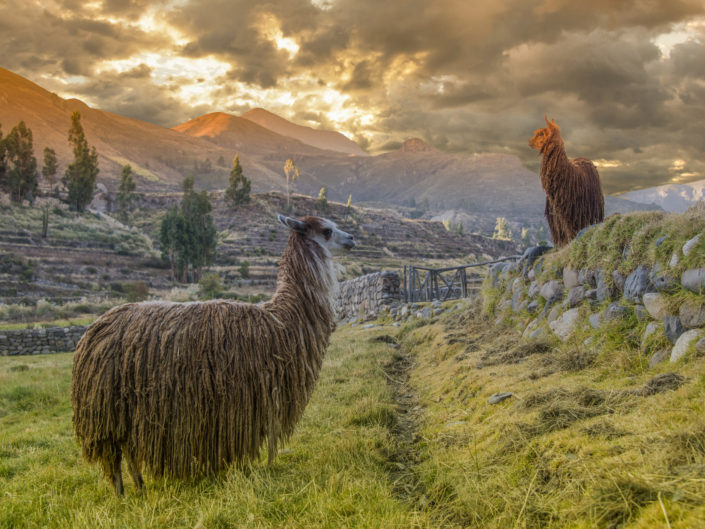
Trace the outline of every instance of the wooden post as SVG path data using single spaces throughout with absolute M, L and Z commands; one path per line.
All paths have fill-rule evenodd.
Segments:
M 461 280 L 460 278 L 461 284 L 461 296 L 465 299 L 468 295 L 467 282 L 466 269 L 462 267 L 460 274 Z

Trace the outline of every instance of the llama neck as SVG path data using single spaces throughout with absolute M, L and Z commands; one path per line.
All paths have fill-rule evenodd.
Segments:
M 564 167 L 569 164 L 562 139 L 559 135 L 550 139 L 543 147 L 541 151 L 543 155 L 540 172 L 542 185 L 547 194 L 554 192 L 560 186 L 560 175 Z
M 330 254 L 325 248 L 292 232 L 280 263 L 277 281 L 277 290 L 267 307 L 279 318 L 285 321 L 308 319 L 310 323 L 327 328 L 332 332 L 335 320 L 333 307 L 338 285 Z

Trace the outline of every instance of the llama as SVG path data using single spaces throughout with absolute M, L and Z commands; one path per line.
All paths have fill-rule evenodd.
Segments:
M 298 219 L 278 215 L 279 220 L 292 231 L 280 263 L 276 291 L 271 301 L 258 305 L 220 300 L 186 303 L 148 302 L 125 304 L 109 310 L 91 325 L 78 343 L 74 357 L 72 379 L 73 424 L 84 458 L 89 462 L 100 462 L 118 497 L 124 493 L 121 469 L 122 456 L 139 491 L 143 490 L 142 467 L 153 475 L 179 478 L 202 474 L 215 474 L 231 462 L 240 466 L 257 458 L 266 439 L 270 464 L 276 456 L 277 448 L 291 436 L 313 392 L 335 322 L 333 305 L 338 285 L 330 252 L 354 247 L 354 239 L 329 220 L 311 216 Z
M 585 158 L 576 158 L 571 160 L 567 158 L 560 130 L 553 119 L 550 123 L 545 116 L 547 127 L 536 130 L 528 145 L 538 150 L 543 156 L 540 173 L 542 186 L 546 194 L 545 214 L 553 242 L 557 246 L 563 246 L 572 240 L 580 230 L 592 224 L 602 222 L 604 218 L 604 200 L 598 172 L 592 162 Z

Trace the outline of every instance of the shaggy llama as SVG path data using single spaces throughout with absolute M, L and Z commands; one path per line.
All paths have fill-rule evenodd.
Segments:
M 572 240 L 580 230 L 592 224 L 602 222 L 604 218 L 604 199 L 597 170 L 591 161 L 585 158 L 576 158 L 571 160 L 567 158 L 560 130 L 554 120 L 549 121 L 545 118 L 547 127 L 536 130 L 528 145 L 538 150 L 543 156 L 540 173 L 541 182 L 546 194 L 545 214 L 553 242 L 557 246 L 563 246 Z
M 147 302 L 121 305 L 109 311 L 90 326 L 78 344 L 74 358 L 72 384 L 73 424 L 84 457 L 90 462 L 100 462 L 117 495 L 124 493 L 120 461 L 124 455 L 138 490 L 143 490 L 142 467 L 155 476 L 184 477 L 200 474 L 214 474 L 232 462 L 240 465 L 257 458 L 266 439 L 270 463 L 277 454 L 277 446 L 289 439 L 312 394 L 335 323 L 333 305 L 338 286 L 330 251 L 354 247 L 354 237 L 338 229 L 331 221 L 314 216 L 300 219 L 278 216 L 291 231 L 279 268 L 276 291 L 271 301 L 258 305 L 218 300 L 188 303 Z

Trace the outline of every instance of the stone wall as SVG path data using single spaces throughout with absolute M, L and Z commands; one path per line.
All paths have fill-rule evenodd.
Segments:
M 30 329 L 7 331 L 0 331 L 0 356 L 15 355 L 29 355 L 73 351 L 87 327 L 82 326 L 63 327 L 55 327 L 44 329 Z
M 533 261 L 524 259 L 518 263 L 500 263 L 491 268 L 484 287 L 485 305 L 491 307 L 498 324 L 509 321 L 517 326 L 526 340 L 537 340 L 554 336 L 563 341 L 573 341 L 579 336 L 584 345 L 597 344 L 606 326 L 624 322 L 639 328 L 641 352 L 648 357 L 650 367 L 668 360 L 675 362 L 691 354 L 705 354 L 705 268 L 677 268 L 679 260 L 688 255 L 700 235 L 675 250 L 668 264 L 637 264 L 630 273 L 625 274 L 616 269 L 601 268 L 595 269 L 557 266 L 538 254 Z
M 391 310 L 400 304 L 401 299 L 400 280 L 398 272 L 384 271 L 370 274 L 340 283 L 340 291 L 336 309 L 339 319 L 344 320 L 359 317 L 363 319 L 375 317 L 385 310 Z

